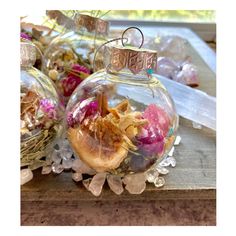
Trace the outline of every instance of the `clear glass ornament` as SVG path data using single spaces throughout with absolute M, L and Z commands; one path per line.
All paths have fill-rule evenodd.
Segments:
M 76 30 L 68 32 L 59 36 L 53 40 L 47 49 L 44 54 L 43 70 L 55 83 L 62 97 L 66 103 L 74 90 L 80 83 L 94 71 L 104 68 L 101 52 L 97 55 L 95 63 L 93 59 L 96 49 L 105 42 L 106 42 L 109 28 L 108 22 L 95 17 L 93 17 L 86 15 L 78 14 L 75 19 L 75 24 Z
M 21 139 L 21 166 L 27 166 L 32 170 L 40 167 L 46 165 L 45 157 L 50 153 L 55 140 L 62 133 L 62 121 L 63 109 L 59 101 L 58 94 L 54 85 L 51 80 L 40 71 L 33 67 L 36 57 L 35 47 L 31 44 L 25 42 L 21 42 L 21 98 L 20 96 L 21 112 L 20 116 L 21 122 L 21 127 L 20 131 Z
M 72 95 L 69 101 L 66 109 L 67 131 L 67 137 L 73 150 L 75 155 L 88 166 L 98 172 L 108 172 L 113 174 L 122 176 L 132 173 L 143 172 L 147 170 L 154 164 L 159 162 L 167 156 L 174 143 L 178 126 L 178 118 L 173 101 L 164 87 L 158 80 L 151 75 L 155 69 L 157 52 L 153 51 L 128 47 L 113 46 L 108 48 L 108 54 L 103 57 L 106 59 L 106 69 L 97 72 L 90 76 L 79 85 Z

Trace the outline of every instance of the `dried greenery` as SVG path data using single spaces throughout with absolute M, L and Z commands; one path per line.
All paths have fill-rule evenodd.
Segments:
M 40 101 L 41 97 L 36 93 L 30 90 L 27 91 L 25 88 L 22 88 L 21 97 L 21 166 L 28 166 L 32 169 L 35 169 L 39 167 L 44 165 L 45 161 L 40 160 L 47 155 L 49 145 L 52 145 L 53 140 L 55 139 L 58 134 L 60 130 L 60 124 L 59 120 L 55 120 L 51 119 L 44 113 L 40 109 Z

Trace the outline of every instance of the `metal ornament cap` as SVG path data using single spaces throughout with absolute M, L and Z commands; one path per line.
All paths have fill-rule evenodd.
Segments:
M 87 15 L 82 14 L 78 14 L 75 20 L 75 22 L 77 29 L 83 28 L 83 27 L 87 29 L 88 32 L 92 32 L 97 33 L 103 35 L 107 35 L 109 30 L 109 22 L 96 17 L 94 17 Z
M 36 50 L 35 46 L 29 43 L 23 42 L 21 42 L 20 47 L 20 65 L 26 67 L 34 65 L 34 64 L 36 60 Z
M 144 72 L 149 73 L 150 71 L 154 71 L 156 70 L 157 60 L 157 53 L 156 51 L 133 47 L 126 47 L 114 46 L 110 48 L 111 52 L 110 65 L 112 69 L 118 72 L 123 69 L 128 68 L 133 74 L 137 74 L 141 72 L 142 71 L 146 71 Z

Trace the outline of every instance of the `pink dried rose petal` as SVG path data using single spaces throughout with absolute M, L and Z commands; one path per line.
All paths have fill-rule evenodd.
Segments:
M 137 138 L 139 144 L 138 145 L 139 148 L 142 153 L 146 155 L 151 156 L 157 154 L 162 154 L 164 150 L 164 136 L 161 134 L 159 129 L 155 128 L 149 124 L 149 125 L 143 128 L 142 129 L 138 137 Z
M 139 146 L 140 150 L 141 148 L 142 153 L 146 155 L 151 156 L 154 154 L 158 154 L 161 155 L 163 153 L 164 149 L 164 142 L 162 141 L 163 142 L 158 142 L 150 144 L 144 144 Z
M 142 143 L 143 144 L 151 144 L 155 142 L 160 142 L 164 140 L 164 138 L 162 134 L 160 133 L 160 129 L 154 127 L 149 124 L 150 125 L 148 125 L 141 129 L 141 131 L 138 136 L 138 141 Z
M 79 124 L 83 122 L 83 120 L 89 117 L 92 117 L 98 114 L 98 102 L 96 101 L 91 101 L 91 102 L 83 106 L 83 104 L 79 103 L 72 109 L 72 111 L 68 113 L 67 117 L 67 121 L 68 125 L 72 127 L 76 124 Z M 85 100 L 84 102 L 86 102 Z
M 160 128 L 160 129 L 165 137 L 168 132 L 170 123 L 170 119 L 168 115 L 162 108 L 157 106 L 154 104 L 150 104 L 146 109 L 143 114 L 143 117 L 149 121 L 150 125 L 154 127 L 155 128 Z
M 63 91 L 63 95 L 66 97 L 72 96 L 71 95 L 76 88 L 82 81 L 82 79 L 80 79 L 80 78 L 73 75 L 68 75 L 68 76 L 64 78 L 61 82 L 61 84 Z
M 167 134 L 169 130 L 170 120 L 167 114 L 163 109 L 159 107 L 154 104 L 150 104 L 146 109 L 143 114 L 143 117 L 149 121 L 149 123 L 141 129 L 141 131 L 137 137 L 138 145 L 139 148 L 141 152 L 145 155 L 151 156 L 154 155 L 160 155 L 163 153 L 164 149 L 164 139 Z
M 22 32 L 20 33 L 20 37 L 24 39 L 29 40 L 31 41 L 32 39 L 32 37 L 26 33 Z
M 41 99 L 40 102 L 40 108 L 41 108 L 43 112 L 45 112 L 50 119 L 56 119 L 57 117 L 56 108 L 54 104 L 48 99 Z
M 67 76 L 61 82 L 61 86 L 63 91 L 63 95 L 66 97 L 72 96 L 71 95 L 76 88 L 83 80 L 84 79 L 79 76 L 80 75 L 76 75 L 76 72 L 82 72 L 86 74 L 90 74 L 91 73 L 90 70 L 85 67 L 78 64 L 74 64 L 72 67 L 73 72 L 69 72 Z
M 75 71 L 82 72 L 87 74 L 91 74 L 91 71 L 87 68 L 78 64 L 74 64 L 72 67 L 72 70 Z M 69 73 L 69 75 L 73 75 L 73 73 Z

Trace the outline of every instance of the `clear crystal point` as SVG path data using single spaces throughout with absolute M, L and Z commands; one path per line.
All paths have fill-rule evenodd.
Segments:
M 107 173 L 97 173 L 92 179 L 90 184 L 89 185 L 89 190 L 93 195 L 98 196 L 100 195 L 104 184 L 106 179 Z
M 162 166 L 158 165 L 156 168 L 156 169 L 159 173 L 160 174 L 165 175 L 169 173 L 169 170 L 166 168 Z
M 51 173 L 52 168 L 51 165 L 47 165 L 49 166 L 43 166 L 41 173 L 42 174 L 44 175 L 47 174 Z
M 171 156 L 172 157 L 174 152 L 174 148 L 175 150 L 174 146 L 173 146 L 168 154 L 168 156 Z
M 123 179 L 123 183 L 126 185 L 125 188 L 129 193 L 134 194 L 140 194 L 145 190 L 146 186 L 146 177 L 145 173 L 135 173 L 137 174 L 132 174 L 126 175 Z
M 158 179 L 159 174 L 157 170 L 153 169 L 151 169 L 147 171 L 146 174 L 146 179 L 149 183 L 153 183 L 154 182 L 157 177 Z
M 163 177 L 159 177 L 155 179 L 154 184 L 156 187 L 162 187 L 165 183 L 165 181 Z
M 179 136 L 177 136 L 175 140 L 174 145 L 179 145 L 181 141 L 181 137 Z
M 62 165 L 57 163 L 53 163 L 52 166 L 52 171 L 57 174 L 60 174 L 64 169 Z
M 72 168 L 73 161 L 70 157 L 70 159 L 64 159 L 63 157 L 62 165 L 64 169 L 68 169 Z
M 22 185 L 28 182 L 33 178 L 33 174 L 31 170 L 27 168 L 28 169 L 22 169 L 21 172 L 21 185 Z
M 173 167 L 177 166 L 176 165 L 176 159 L 173 157 L 166 157 L 159 165 L 163 167 L 166 167 L 171 165 Z
M 124 191 L 122 181 L 120 176 L 112 175 L 108 175 L 107 177 L 107 181 L 109 186 L 112 191 L 118 195 L 119 195 Z
M 83 178 L 81 173 L 78 173 L 76 172 L 72 174 L 72 179 L 77 182 L 81 181 Z
M 52 161 L 57 164 L 61 163 L 62 157 L 61 159 L 60 151 L 58 150 L 54 150 L 52 154 L 51 155 Z

